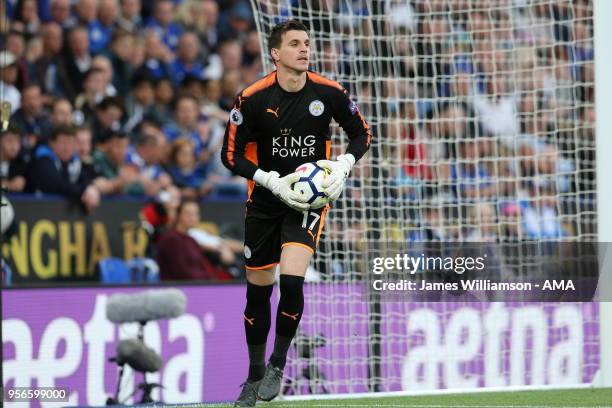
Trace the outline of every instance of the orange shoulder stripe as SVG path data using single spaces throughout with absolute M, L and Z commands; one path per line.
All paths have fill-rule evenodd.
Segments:
M 343 91 L 344 89 L 338 82 L 331 80 L 313 72 L 308 71 L 308 77 L 314 82 L 320 84 L 329 86 Z
M 257 81 L 243 90 L 242 95 L 245 97 L 249 97 L 257 92 L 267 88 L 275 84 L 276 80 L 276 70 L 263 78 Z

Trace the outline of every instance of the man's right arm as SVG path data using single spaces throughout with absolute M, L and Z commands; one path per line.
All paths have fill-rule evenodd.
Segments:
M 253 162 L 245 157 L 245 153 L 247 144 L 254 141 L 254 125 L 252 116 L 246 99 L 239 95 L 236 100 L 228 121 L 225 133 L 221 154 L 223 164 L 233 173 L 252 180 L 258 168 Z

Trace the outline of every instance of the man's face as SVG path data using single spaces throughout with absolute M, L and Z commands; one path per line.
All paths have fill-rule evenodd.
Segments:
M 128 19 L 132 18 L 140 13 L 141 5 L 140 0 L 123 0 L 121 3 L 121 11 L 123 16 Z
M 81 20 L 88 23 L 94 21 L 97 15 L 97 5 L 96 0 L 79 0 L 76 6 L 76 11 L 78 15 Z
M 104 24 L 108 25 L 112 24 L 114 20 L 118 17 L 118 9 L 117 4 L 115 0 L 102 0 L 99 4 L 98 16 L 100 21 Z
M 82 129 L 77 132 L 76 137 L 76 151 L 80 158 L 89 156 L 91 152 L 92 148 L 92 133 L 88 130 Z
M 42 101 L 40 88 L 37 86 L 33 86 L 24 90 L 22 94 L 22 106 L 24 110 L 30 115 L 37 115 L 40 113 L 42 106 Z
M 304 72 L 308 70 L 310 51 L 310 41 L 307 33 L 300 30 L 290 30 L 283 34 L 280 48 L 272 50 L 273 56 L 278 65 L 299 72 Z
M 194 34 L 190 33 L 186 33 L 181 36 L 178 46 L 178 55 L 181 60 L 189 63 L 194 61 L 197 59 L 199 52 L 199 40 Z
M 109 160 L 114 164 L 118 166 L 124 163 L 128 148 L 129 142 L 127 138 L 122 138 L 114 137 L 108 141 L 107 148 L 107 155 Z
M 44 28 L 43 35 L 43 46 L 45 50 L 49 53 L 54 55 L 60 53 L 63 43 L 62 31 L 59 25 L 54 23 L 50 23 Z
M 0 69 L 0 81 L 2 81 L 7 84 L 13 85 L 16 83 L 18 71 L 16 65 L 14 64 L 7 67 L 1 68 Z
M 56 0 L 51 3 L 51 14 L 53 21 L 57 22 L 57 23 L 61 24 L 65 21 L 70 17 L 70 0 Z
M 76 150 L 75 136 L 71 135 L 59 134 L 56 139 L 50 142 L 50 146 L 53 151 L 62 162 L 66 162 L 70 160 Z
M 200 221 L 200 213 L 198 205 L 190 202 L 183 205 L 179 217 L 179 221 L 182 227 L 188 229 L 196 227 Z
M 177 121 L 180 125 L 189 127 L 194 126 L 197 120 L 198 116 L 198 109 L 197 105 L 195 101 L 190 99 L 183 99 L 179 101 L 176 110 L 176 117 Z
M 54 125 L 69 125 L 72 121 L 72 108 L 69 102 L 65 100 L 61 100 L 63 101 L 56 102 L 53 108 L 52 116 L 51 120 Z
M 77 57 L 81 57 L 89 52 L 89 40 L 87 31 L 79 29 L 71 33 L 70 38 L 70 49 Z
M 164 26 L 169 24 L 172 20 L 173 16 L 173 6 L 172 2 L 168 1 L 161 1 L 156 4 L 155 9 L 155 18 L 159 24 Z
M 20 138 L 19 134 L 13 133 L 5 133 L 0 140 L 0 160 L 11 160 L 17 157 L 21 147 Z
M 98 119 L 103 127 L 107 128 L 111 128 L 115 122 L 117 122 L 121 119 L 122 113 L 121 109 L 115 106 L 111 106 L 106 109 L 97 111 L 97 115 Z

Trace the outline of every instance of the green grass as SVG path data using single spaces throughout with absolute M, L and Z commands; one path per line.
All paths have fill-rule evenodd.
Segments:
M 450 394 L 434 396 L 382 397 L 351 399 L 339 399 L 300 401 L 282 401 L 267 403 L 257 403 L 259 408 L 339 407 L 419 407 L 423 408 L 444 407 L 576 407 L 612 407 L 612 388 L 598 389 L 574 389 L 554 390 L 476 393 L 468 394 Z M 217 404 L 215 405 L 204 405 L 204 407 L 229 407 L 231 404 Z
M 452 394 L 433 396 L 391 397 L 335 400 L 305 401 L 280 402 L 267 404 L 271 408 L 292 407 L 333 407 L 348 406 L 371 407 L 386 406 L 457 407 L 461 406 L 484 407 L 533 407 L 537 406 L 546 407 L 612 407 L 612 388 L 604 389 L 577 389 L 530 391 L 500 392 L 464 394 Z
M 480 392 L 469 394 L 454 394 L 401 397 L 379 397 L 336 399 L 301 401 L 285 401 L 257 402 L 257 408 L 293 408 L 318 407 L 322 408 L 345 407 L 407 407 L 424 408 L 447 407 L 497 407 L 501 408 L 528 407 L 539 407 L 543 408 L 554 407 L 605 407 L 612 408 L 612 388 L 582 388 L 576 389 L 531 391 L 493 392 Z M 174 408 L 212 408 L 230 407 L 234 404 L 163 404 L 157 403 L 149 407 L 161 408 L 165 407 Z

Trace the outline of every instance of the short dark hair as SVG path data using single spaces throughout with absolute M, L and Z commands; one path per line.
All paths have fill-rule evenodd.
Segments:
M 57 138 L 61 135 L 74 136 L 76 135 L 76 129 L 74 126 L 68 125 L 59 125 L 55 127 L 54 127 L 51 133 L 50 141 L 54 141 L 58 139 Z
M 138 147 L 152 145 L 156 145 L 158 144 L 158 140 L 156 136 L 146 133 L 139 133 L 136 137 L 134 144 Z
M 268 37 L 268 53 L 270 53 L 273 48 L 279 48 L 281 44 L 282 40 L 282 35 L 287 32 L 292 30 L 305 31 L 308 35 L 309 31 L 308 28 L 301 22 L 295 19 L 291 19 L 280 23 L 274 26 Z
M 105 96 L 96 106 L 96 110 L 106 110 L 111 107 L 115 107 L 120 110 L 121 110 L 122 114 L 124 113 L 124 107 L 121 100 L 119 98 L 111 96 Z

